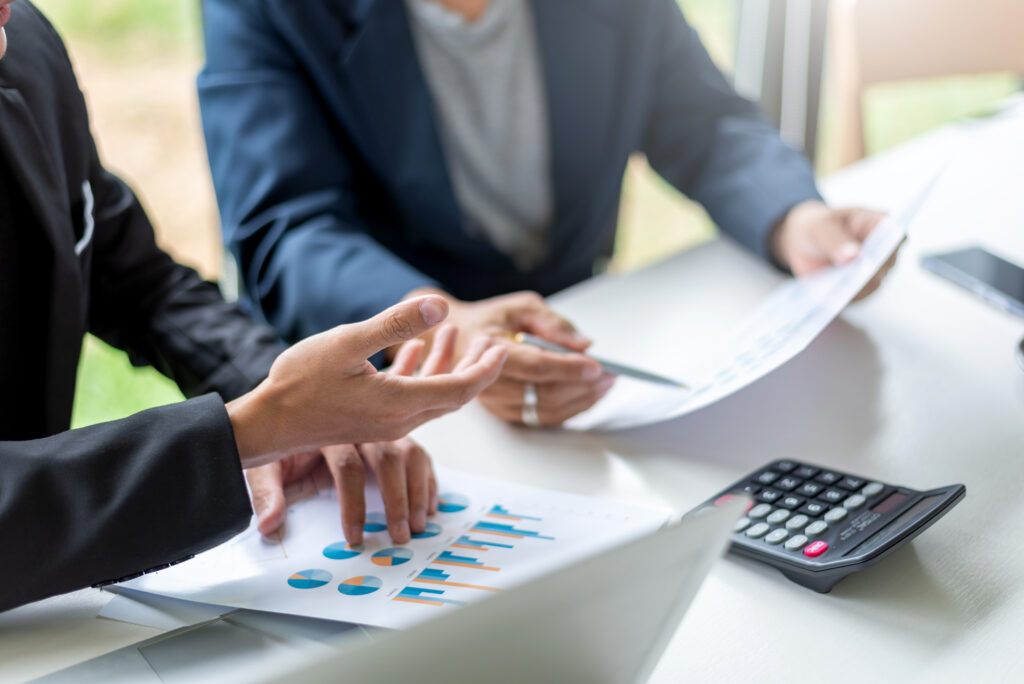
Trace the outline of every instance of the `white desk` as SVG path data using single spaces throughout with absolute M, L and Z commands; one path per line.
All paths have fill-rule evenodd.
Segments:
M 604 435 L 534 432 L 503 425 L 475 406 L 422 428 L 417 435 L 440 463 L 525 483 L 626 500 L 660 499 L 684 511 L 770 459 L 790 456 L 921 489 L 962 481 L 968 498 L 908 547 L 821 595 L 792 584 L 774 570 L 730 558 L 717 565 L 654 675 L 653 681 L 892 681 L 900 677 L 924 681 L 1011 681 L 1024 675 L 1024 517 L 1024 375 L 1014 364 L 1013 349 L 1024 332 L 1024 322 L 991 308 L 919 268 L 918 254 L 977 240 L 1024 264 L 1024 103 L 1009 117 L 947 128 L 832 177 L 823 186 L 833 202 L 899 209 L 945 162 L 954 163 L 917 219 L 897 266 L 880 293 L 850 309 L 798 358 L 734 397 L 692 415 L 658 426 Z M 693 335 L 711 335 L 728 328 L 770 291 L 780 276 L 727 241 L 716 241 L 633 275 L 594 279 L 555 298 L 555 304 L 612 355 L 627 358 L 631 339 L 654 316 L 676 315 L 693 322 Z M 105 595 L 88 590 L 0 614 L 0 681 L 40 675 L 156 634 L 155 630 L 94 619 Z

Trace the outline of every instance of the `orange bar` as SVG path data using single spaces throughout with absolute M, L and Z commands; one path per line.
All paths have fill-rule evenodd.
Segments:
M 445 604 L 435 601 L 420 599 L 401 597 L 397 597 L 392 600 L 399 601 L 415 603 L 438 606 L 444 606 Z
M 488 513 L 485 515 L 492 517 L 508 520 L 517 521 L 521 521 L 522 518 L 504 515 L 492 513 Z
M 523 535 L 518 535 L 510 533 L 506 533 L 480 529 L 474 528 L 470 531 L 476 533 L 489 534 L 520 539 L 524 538 Z
M 476 551 L 486 551 L 489 549 L 465 545 L 457 544 L 451 544 L 451 547 L 466 549 Z
M 435 560 L 433 564 L 441 564 L 462 567 L 484 570 L 499 571 L 501 568 L 493 567 L 481 566 L 465 563 Z
M 496 592 L 500 592 L 501 589 L 477 585 L 463 583 L 449 582 L 439 580 L 423 579 L 415 579 L 411 581 L 417 582 L 464 588 L 469 588 Z

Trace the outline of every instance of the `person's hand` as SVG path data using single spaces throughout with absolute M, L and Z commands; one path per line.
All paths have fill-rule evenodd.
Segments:
M 260 466 L 291 454 L 314 451 L 330 444 L 395 441 L 426 421 L 463 406 L 497 378 L 508 354 L 504 347 L 484 338 L 470 345 L 452 372 L 424 377 L 411 377 L 379 372 L 366 360 L 378 351 L 422 335 L 445 318 L 449 307 L 442 297 L 431 296 L 404 301 L 369 320 L 339 327 L 308 338 L 288 349 L 276 359 L 267 378 L 252 391 L 226 405 L 243 467 Z
M 437 484 L 429 457 L 417 443 L 407 437 L 393 442 L 331 446 L 318 451 L 294 454 L 275 462 L 247 470 L 247 474 L 260 533 L 267 537 L 283 525 L 287 505 L 284 488 L 309 476 L 333 481 L 340 502 L 342 527 L 346 540 L 353 545 L 362 543 L 366 515 L 364 490 L 367 467 L 375 474 L 382 494 L 389 533 L 395 543 L 408 543 L 412 534 L 425 531 L 427 516 L 437 513 Z M 437 332 L 431 352 L 419 369 L 422 377 L 451 372 L 457 333 L 454 327 L 446 325 Z M 409 377 L 418 369 L 424 349 L 424 341 L 415 339 L 402 345 L 389 372 Z
M 353 545 L 362 544 L 366 511 L 364 488 L 368 469 L 375 475 L 383 498 L 388 531 L 394 543 L 401 544 L 409 542 L 413 533 L 423 532 L 426 527 L 427 517 L 437 512 L 437 485 L 430 459 L 422 447 L 408 437 L 392 442 L 330 446 L 314 452 L 295 454 L 261 467 L 249 469 L 247 474 L 260 533 L 267 536 L 275 532 L 284 522 L 287 505 L 284 492 L 289 485 L 310 476 L 326 479 L 320 471 L 326 470 L 337 491 L 340 503 L 342 528 L 346 541 Z
M 508 422 L 524 423 L 524 407 L 527 382 L 536 387 L 538 424 L 545 426 L 554 426 L 589 408 L 609 391 L 615 378 L 603 373 L 600 364 L 582 353 L 592 343 L 577 331 L 571 323 L 554 312 L 537 293 L 521 292 L 473 302 L 462 302 L 442 292 L 431 290 L 446 297 L 451 307 L 450 322 L 459 329 L 461 336 L 484 335 L 501 339 L 510 352 L 499 379 L 480 394 L 479 399 L 488 411 Z M 527 332 L 578 352 L 571 354 L 562 354 L 511 341 L 510 337 L 516 332 Z M 464 351 L 457 346 L 455 355 L 460 356 Z M 428 291 L 419 289 L 415 294 Z
M 772 255 L 778 263 L 799 277 L 831 265 L 842 265 L 856 258 L 860 252 L 860 246 L 886 214 L 864 209 L 833 209 L 818 200 L 804 201 L 792 209 L 772 234 L 770 246 Z M 876 290 L 895 262 L 896 256 L 895 252 L 857 296 L 855 300 L 862 299 Z

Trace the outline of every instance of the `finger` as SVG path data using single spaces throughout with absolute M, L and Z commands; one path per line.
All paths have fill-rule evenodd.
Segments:
M 338 334 L 344 336 L 345 350 L 348 355 L 367 358 L 382 350 L 418 337 L 442 321 L 448 315 L 448 305 L 444 298 L 434 295 L 429 295 L 400 302 L 368 320 L 336 328 Z
M 860 243 L 847 231 L 839 215 L 834 215 L 830 219 L 819 223 L 817 228 L 812 234 L 813 245 L 833 264 L 840 265 L 850 262 L 860 254 Z
M 602 374 L 602 369 L 598 361 L 580 354 L 564 354 L 541 349 L 524 344 L 518 344 L 511 347 L 508 360 L 505 365 L 503 376 L 525 382 L 541 383 L 597 380 Z
M 359 444 L 359 449 L 366 461 L 376 474 L 385 508 L 388 531 L 394 543 L 401 544 L 409 542 L 411 538 L 409 519 L 409 502 L 405 464 L 398 449 L 391 443 Z
M 473 339 L 473 340 L 455 368 L 453 372 L 460 372 L 478 362 L 488 350 L 496 345 L 495 341 L 491 338 L 486 336 L 479 336 Z
M 422 339 L 418 338 L 402 344 L 395 356 L 394 360 L 389 371 L 395 375 L 409 376 L 414 374 L 419 364 L 426 343 Z
M 514 326 L 519 330 L 525 331 L 577 351 L 582 351 L 591 345 L 592 341 L 580 334 L 570 322 L 550 309 L 545 300 L 535 293 L 523 293 L 519 295 L 526 301 L 525 305 L 515 310 L 512 320 Z
M 846 217 L 846 224 L 848 232 L 860 242 L 863 242 L 885 217 L 884 213 L 869 210 L 857 209 L 849 212 Z
M 405 465 L 408 494 L 410 532 L 415 533 L 422 533 L 426 528 L 430 492 L 429 481 L 432 475 L 430 460 L 425 450 L 413 440 L 407 438 L 395 443 L 395 448 L 401 450 Z
M 364 488 L 365 484 L 365 470 L 362 458 L 358 450 L 353 445 L 327 446 L 323 451 L 329 469 L 334 480 L 340 503 L 342 527 L 346 541 L 353 546 L 363 542 L 366 513 Z
M 572 401 L 561 405 L 548 408 L 538 405 L 538 418 L 541 426 L 555 426 L 560 425 L 570 418 L 590 408 L 606 394 L 611 388 L 615 378 L 611 378 L 611 382 L 604 382 L 593 391 Z
M 396 427 L 394 439 L 398 439 L 428 420 L 448 413 L 466 404 L 497 379 L 507 356 L 507 349 L 501 345 L 494 345 L 485 352 L 479 360 L 464 368 L 458 368 L 451 373 L 424 378 L 393 378 L 399 389 L 395 394 L 396 414 L 409 416 Z
M 438 487 L 436 477 L 432 465 L 428 460 L 429 469 L 428 488 L 429 503 L 428 506 L 428 515 L 432 516 L 438 513 Z
M 276 531 L 282 524 L 286 509 L 286 504 L 283 488 L 283 477 L 281 461 L 250 469 L 246 473 L 251 490 L 253 506 L 258 518 L 258 529 L 261 535 L 267 536 Z
M 595 391 L 603 383 L 614 382 L 614 376 L 607 375 L 595 381 L 581 382 L 545 383 L 536 385 L 538 405 L 559 406 L 567 404 Z M 496 382 L 482 392 L 481 397 L 519 407 L 524 403 L 524 383 L 506 378 L 499 378 Z
M 458 329 L 451 325 L 445 325 L 440 328 L 434 336 L 432 347 L 421 369 L 421 375 L 426 376 L 449 372 L 451 370 L 455 354 L 455 348 L 458 337 Z

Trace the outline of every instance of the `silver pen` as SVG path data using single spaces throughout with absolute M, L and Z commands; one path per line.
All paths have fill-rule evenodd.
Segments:
M 625 376 L 648 382 L 684 389 L 690 389 L 686 384 L 670 378 L 630 367 L 606 360 L 594 357 L 590 357 L 599 363 L 606 373 Z M 526 344 L 557 353 L 579 353 L 571 349 L 527 333 L 519 332 L 512 336 L 516 342 Z

